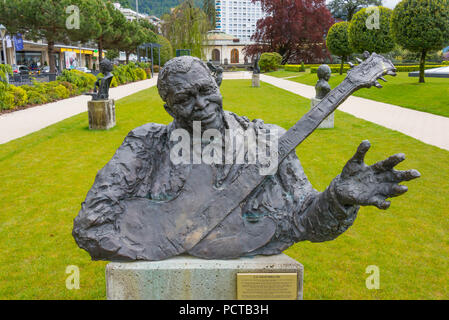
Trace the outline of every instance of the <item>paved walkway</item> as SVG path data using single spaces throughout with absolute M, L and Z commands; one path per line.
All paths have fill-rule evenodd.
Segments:
M 424 142 L 449 151 L 449 118 L 418 111 L 358 97 L 351 96 L 340 106 L 339 110 L 353 115 L 357 117 L 400 132 Z M 80 113 L 87 111 L 87 101 L 91 98 L 87 96 L 80 96 L 41 106 L 18 111 L 0 116 L 0 144 L 16 139 Z M 315 87 L 291 81 L 261 74 L 260 80 L 309 99 L 315 95 Z M 157 78 L 155 78 L 110 89 L 110 97 L 116 100 L 156 85 Z M 224 79 L 251 79 L 251 72 L 230 72 L 224 74 Z M 375 87 L 370 90 L 377 90 Z
M 87 102 L 92 98 L 88 96 L 79 96 L 62 100 L 55 102 L 14 112 L 6 114 L 0 116 L 0 144 L 19 138 L 63 120 L 83 112 L 87 112 Z M 116 100 L 127 96 L 156 85 L 157 77 L 125 85 L 110 89 L 110 97 Z
M 353 96 L 351 96 L 337 109 L 357 117 L 400 132 L 426 143 L 449 151 L 449 118 L 418 111 L 389 104 Z M 309 99 L 315 95 L 315 87 L 266 75 L 261 75 L 260 80 Z M 379 90 L 376 87 L 369 90 Z

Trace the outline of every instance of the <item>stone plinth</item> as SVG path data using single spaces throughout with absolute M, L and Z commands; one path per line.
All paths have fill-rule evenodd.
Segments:
M 333 112 L 319 125 L 318 129 L 321 129 L 334 128 L 334 112 Z M 321 99 L 312 98 L 311 101 L 311 108 L 315 107 L 317 104 L 321 102 Z
M 93 100 L 88 102 L 88 106 L 89 128 L 91 130 L 107 130 L 115 126 L 116 124 L 115 109 L 115 105 L 114 100 L 111 99 L 107 100 Z
M 254 74 L 253 72 L 252 77 L 252 87 L 260 87 L 260 74 Z
M 237 296 L 237 273 L 297 273 L 298 287 L 298 299 L 302 299 L 303 293 L 303 266 L 293 259 L 283 254 L 272 256 L 260 256 L 226 260 L 206 260 L 188 256 L 180 256 L 161 261 L 151 262 L 131 262 L 127 263 L 111 262 L 106 267 L 106 278 L 107 298 L 111 300 L 235 300 Z

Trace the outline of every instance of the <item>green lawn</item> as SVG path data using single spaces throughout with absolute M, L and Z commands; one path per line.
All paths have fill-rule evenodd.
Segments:
M 373 88 L 359 90 L 353 95 L 373 100 L 392 104 L 438 115 L 449 117 L 449 79 L 439 78 L 425 78 L 426 83 L 422 84 L 418 83 L 418 78 L 414 77 L 408 77 L 408 72 L 401 72 L 395 77 L 386 76 L 387 83 L 380 81 L 384 88 L 380 90 Z M 282 78 L 291 77 L 293 73 L 299 76 L 288 80 L 315 86 L 317 79 L 317 74 L 310 74 L 310 68 L 305 72 L 287 72 L 282 70 L 274 72 L 266 73 L 266 74 Z M 329 82 L 333 89 L 344 79 L 346 75 L 333 74 Z
M 369 164 L 398 152 L 404 152 L 408 158 L 399 168 L 416 168 L 422 173 L 422 178 L 407 183 L 410 191 L 400 198 L 394 199 L 388 212 L 373 208 L 362 208 L 353 226 L 335 241 L 317 244 L 301 242 L 288 249 L 286 253 L 302 263 L 305 268 L 304 295 L 305 299 L 449 299 L 449 241 L 447 235 L 449 226 L 447 198 L 449 187 L 449 152 L 425 144 L 406 136 L 337 111 L 334 129 L 315 131 L 297 150 L 308 177 L 318 190 L 322 191 L 338 173 L 363 139 L 369 139 L 373 145 L 366 158 Z M 107 132 L 92 132 L 88 130 L 87 114 L 81 114 L 0 147 L 0 291 L 0 299 L 105 299 L 104 262 L 92 262 L 87 253 L 77 247 L 71 235 L 72 223 L 99 169 L 106 164 L 129 131 L 147 122 L 169 123 L 170 118 L 164 111 L 156 90 L 152 88 L 117 101 L 117 127 Z M 252 88 L 249 80 L 223 81 L 222 90 L 226 109 L 288 128 L 309 109 L 309 101 L 290 93 L 264 83 L 261 88 Z M 65 286 L 67 265 L 77 265 L 80 269 L 82 287 L 78 290 L 67 290 Z M 368 290 L 365 286 L 365 268 L 371 264 L 380 267 L 380 290 Z

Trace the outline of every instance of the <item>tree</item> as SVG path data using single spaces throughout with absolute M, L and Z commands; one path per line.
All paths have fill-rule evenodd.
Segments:
M 333 19 L 329 11 L 325 5 L 325 0 L 251 0 L 254 2 L 260 2 L 263 10 L 267 16 L 257 21 L 257 28 L 255 33 L 250 39 L 257 43 L 244 48 L 246 55 L 251 56 L 265 52 L 278 52 L 282 57 L 282 65 L 288 62 L 315 61 L 323 59 L 328 54 L 325 45 L 324 38 L 329 28 L 333 24 Z
M 390 51 L 394 48 L 394 43 L 390 31 L 390 21 L 392 13 L 392 10 L 388 8 L 380 6 L 380 7 L 363 8 L 353 16 L 349 27 L 349 31 L 348 35 L 349 43 L 353 51 L 359 53 L 363 53 L 364 51 L 380 53 L 386 53 Z
M 331 0 L 327 6 L 335 19 L 340 19 L 346 21 L 351 21 L 352 17 L 356 13 L 361 9 L 365 7 L 372 6 L 382 6 L 382 0 Z
M 429 51 L 442 49 L 449 41 L 449 0 L 434 0 L 430 1 L 416 0 L 403 0 L 394 9 L 391 21 L 392 35 L 397 43 L 406 49 L 415 52 L 420 53 L 420 68 L 419 83 L 425 83 L 424 75 L 426 56 Z
M 203 10 L 206 14 L 210 25 L 210 29 L 215 29 L 216 25 L 216 15 L 215 0 L 203 0 Z
M 160 49 L 160 60 L 161 58 L 160 65 L 161 67 L 169 60 L 173 57 L 173 49 L 171 44 L 169 40 L 163 36 L 161 35 L 157 35 L 157 40 L 156 42 L 162 46 Z
M 194 7 L 193 0 L 186 0 L 178 6 L 169 14 L 164 15 L 162 19 L 164 21 L 162 27 L 163 35 L 168 38 L 174 49 L 191 49 L 191 55 L 201 58 L 204 56 L 203 50 L 204 45 L 207 41 L 207 33 L 209 29 L 209 23 L 206 14 L 200 9 Z
M 7 1 L 0 1 L 0 12 L 2 12 L 0 22 L 6 26 L 10 34 L 15 34 L 20 33 L 26 38 L 35 41 L 45 39 L 47 43 L 47 49 L 49 60 L 50 72 L 55 73 L 55 58 L 53 54 L 55 43 L 59 42 L 66 43 L 70 43 L 70 41 L 87 41 L 95 37 L 98 31 L 98 23 L 95 17 L 95 13 L 97 10 L 91 1 L 81 0 L 9 0 Z M 75 19 L 70 19 L 73 14 Z
M 326 45 L 330 52 L 333 54 L 341 57 L 341 61 L 340 74 L 342 74 L 343 70 L 344 62 L 352 52 L 349 42 L 348 37 L 348 31 L 350 23 L 348 22 L 339 22 L 331 26 L 328 32 L 326 40 Z

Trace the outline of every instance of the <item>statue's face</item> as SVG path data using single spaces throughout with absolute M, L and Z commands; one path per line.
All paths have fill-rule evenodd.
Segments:
M 169 76 L 170 87 L 166 102 L 170 113 L 174 116 L 177 122 L 188 129 L 193 128 L 193 121 L 201 121 L 201 125 L 202 131 L 209 129 L 220 129 L 223 125 L 222 97 L 216 84 L 209 71 L 205 69 L 197 63 L 194 63 L 190 71 L 186 73 L 180 73 Z

